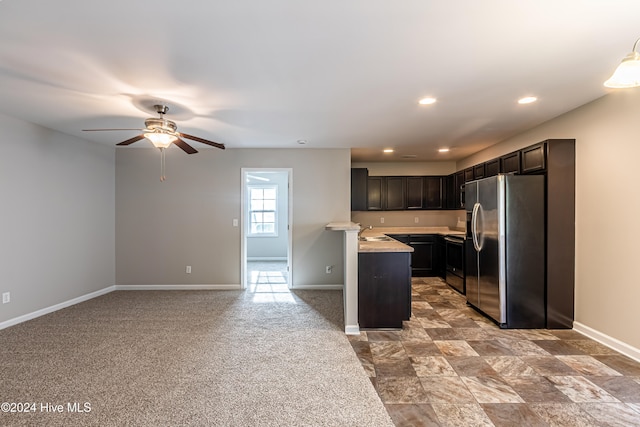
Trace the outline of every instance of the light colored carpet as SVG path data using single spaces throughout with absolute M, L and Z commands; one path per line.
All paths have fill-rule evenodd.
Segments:
M 393 426 L 392 422 L 342 330 L 342 293 L 338 291 L 298 291 L 278 294 L 235 291 L 121 291 L 112 293 L 31 321 L 0 331 L 0 402 L 36 402 L 36 414 L 0 413 L 0 425 L 108 425 L 164 426 L 171 425 L 262 426 Z M 68 413 L 68 402 L 90 403 L 90 413 Z M 46 403 L 64 406 L 64 413 L 48 413 L 41 408 Z

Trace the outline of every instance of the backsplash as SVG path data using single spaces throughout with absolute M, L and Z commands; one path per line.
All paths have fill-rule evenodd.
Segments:
M 439 226 L 446 226 L 452 229 L 464 229 L 466 214 L 464 210 L 437 210 L 432 211 L 420 210 L 414 211 L 351 211 L 351 221 L 360 224 L 365 227 L 370 225 L 374 227 L 387 227 L 400 226 L 407 227 L 416 226 L 420 227 Z

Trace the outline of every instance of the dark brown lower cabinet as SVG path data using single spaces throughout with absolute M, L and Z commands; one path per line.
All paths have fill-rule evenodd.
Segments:
M 435 262 L 435 275 L 445 279 L 446 273 L 446 247 L 445 240 L 444 236 L 436 236 L 436 250 L 434 258 Z
M 394 235 L 390 234 L 389 236 L 396 240 L 410 246 L 415 250 L 411 254 L 411 277 L 431 277 L 444 275 L 444 256 L 438 244 L 438 238 L 441 236 L 435 235 L 416 234 L 414 235 Z
M 384 329 L 389 328 L 397 329 L 402 327 L 402 322 L 409 319 L 411 315 L 411 270 L 410 265 L 411 257 L 409 252 L 367 252 L 358 254 L 358 319 L 360 328 Z
M 437 261 L 437 254 L 436 235 L 411 235 L 408 244 L 415 250 L 412 254 L 412 260 L 411 264 L 413 277 L 424 277 L 437 276 L 438 274 Z

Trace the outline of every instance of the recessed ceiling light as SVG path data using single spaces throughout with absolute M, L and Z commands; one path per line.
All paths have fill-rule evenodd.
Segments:
M 537 97 L 531 96 L 527 96 L 529 97 L 524 97 L 518 100 L 518 103 L 521 104 L 529 104 L 537 101 Z
M 451 150 L 448 148 L 440 148 L 438 151 L 438 152 L 443 153 L 449 152 Z
M 426 97 L 424 98 L 419 100 L 419 104 L 422 105 L 429 105 L 433 104 L 437 101 L 436 98 L 430 97 Z
M 307 143 L 307 140 L 301 139 L 296 141 L 298 142 L 296 143 L 303 145 Z
M 384 149 L 383 152 L 386 153 L 392 153 L 395 151 L 392 149 Z

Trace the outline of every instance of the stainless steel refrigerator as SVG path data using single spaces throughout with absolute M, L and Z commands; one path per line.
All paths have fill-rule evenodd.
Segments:
M 467 302 L 494 320 L 503 328 L 544 328 L 546 324 L 545 301 L 545 196 L 544 176 L 500 175 L 465 183 L 465 204 L 467 213 L 466 268 L 466 292 Z

